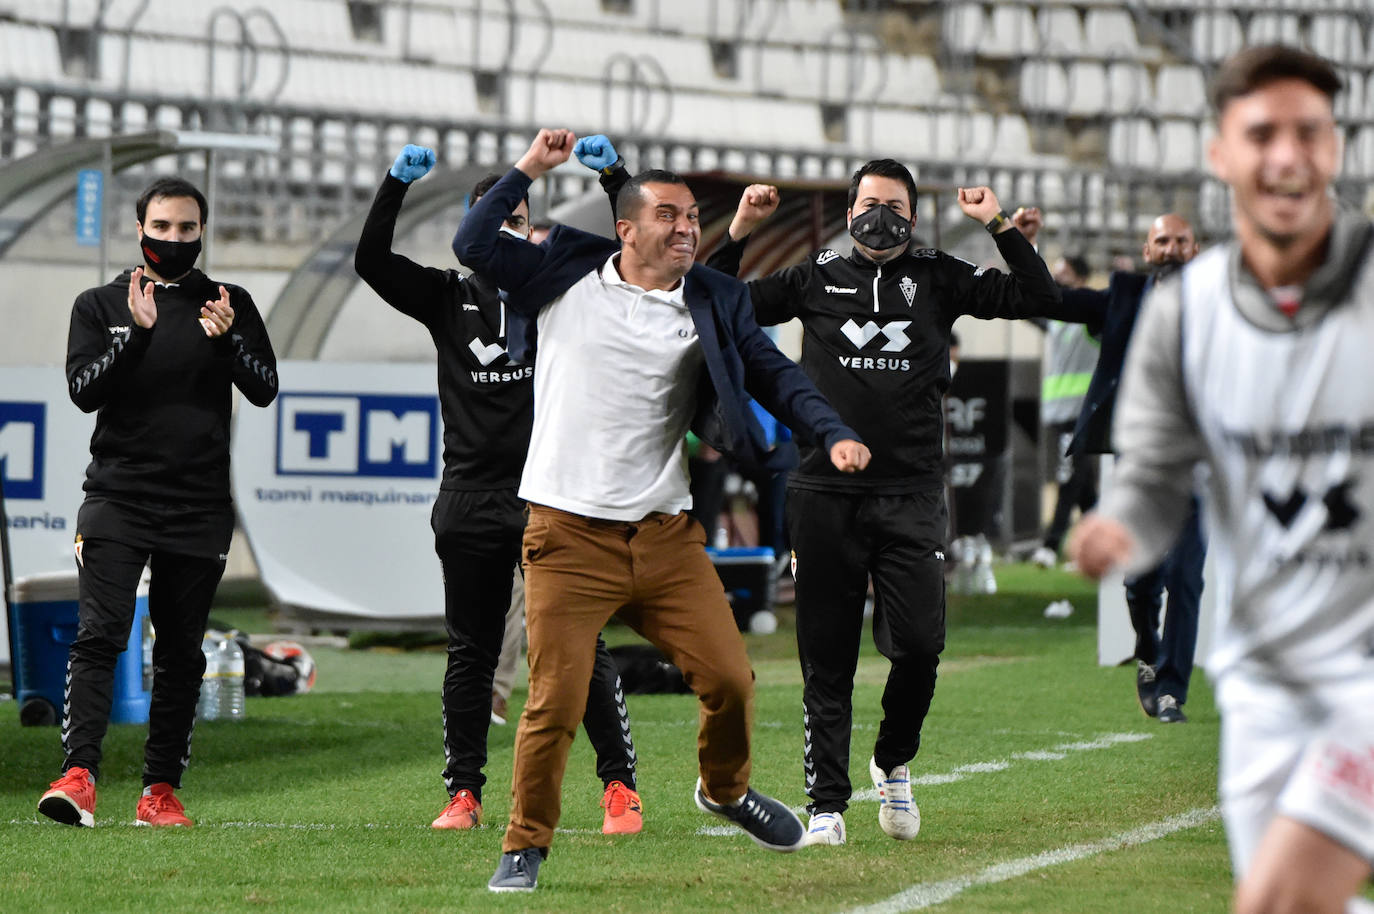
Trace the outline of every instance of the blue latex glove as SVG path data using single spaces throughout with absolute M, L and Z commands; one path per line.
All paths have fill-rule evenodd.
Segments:
M 609 138 L 603 135 L 594 135 L 581 138 L 576 143 L 573 151 L 579 162 L 592 170 L 601 171 L 613 165 L 619 158 Z
M 432 169 L 437 161 L 435 151 L 429 148 L 415 145 L 407 144 L 402 150 L 389 170 L 390 175 L 407 184 L 422 177 Z

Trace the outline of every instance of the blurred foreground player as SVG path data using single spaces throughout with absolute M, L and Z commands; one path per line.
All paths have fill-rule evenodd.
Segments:
M 205 661 L 201 646 L 211 602 L 224 569 L 234 523 L 229 480 L 229 430 L 232 386 L 256 406 L 267 406 L 277 395 L 276 361 L 261 316 L 245 289 L 215 282 L 194 268 L 206 222 L 206 199 L 192 184 L 174 177 L 154 182 L 136 201 L 137 229 L 144 264 L 78 296 L 72 311 L 66 370 L 72 401 L 85 412 L 98 411 L 74 545 L 79 577 L 79 625 L 69 656 L 62 735 L 65 758 L 62 775 L 41 798 L 38 811 L 65 824 L 93 826 L 102 743 L 112 707 L 115 663 L 128 642 L 139 581 L 146 564 L 151 568 L 148 609 L 155 633 L 149 731 L 136 825 L 191 826 L 175 794 L 186 766 Z
M 1119 481 L 1075 535 L 1072 550 L 1083 571 L 1096 577 L 1115 567 L 1148 568 L 1168 547 L 1188 512 L 1193 464 L 1204 460 L 1211 468 L 1209 511 L 1223 589 L 1217 641 L 1209 662 L 1222 715 L 1220 796 L 1237 881 L 1234 908 L 1238 913 L 1370 911 L 1374 906 L 1356 897 L 1374 862 L 1374 419 L 1374 229 L 1364 217 L 1338 211 L 1329 188 L 1342 156 L 1331 104 L 1342 83 L 1328 62 L 1301 50 L 1270 46 L 1245 49 L 1221 65 L 1211 91 L 1219 129 L 1208 150 L 1211 167 L 1232 189 L 1235 242 L 1203 253 L 1151 296 L 1131 345 L 1115 426 Z

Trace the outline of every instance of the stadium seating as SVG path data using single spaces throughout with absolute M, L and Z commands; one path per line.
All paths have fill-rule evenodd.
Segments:
M 1336 107 L 1347 136 L 1346 173 L 1352 181 L 1374 178 L 1374 7 L 1366 0 L 963 0 L 888 5 L 878 14 L 839 0 L 383 0 L 350 4 L 345 0 L 218 0 L 210 5 L 172 0 L 3 0 L 0 11 L 0 162 L 67 138 L 165 126 L 267 131 L 281 137 L 286 152 L 257 168 L 235 165 L 245 183 L 265 175 L 346 212 L 365 195 L 396 145 L 427 136 L 453 161 L 510 159 L 534 126 L 556 123 L 644 141 L 695 167 L 755 167 L 799 174 L 844 176 L 861 158 L 882 153 L 904 159 L 935 180 L 953 182 L 991 173 L 1076 208 L 1119 203 L 1072 176 L 1081 171 L 1195 178 L 1206 171 L 1203 151 L 1210 128 L 1205 86 L 1216 63 L 1248 42 L 1286 41 L 1306 45 L 1337 60 L 1348 85 Z M 65 28 L 91 29 L 93 53 L 60 36 Z M 591 180 L 570 169 L 558 182 L 572 191 Z M 891 30 L 897 10 L 906 10 L 914 28 Z

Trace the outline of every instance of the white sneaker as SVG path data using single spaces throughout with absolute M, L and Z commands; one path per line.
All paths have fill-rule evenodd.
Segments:
M 1047 570 L 1052 569 L 1057 565 L 1058 556 L 1054 550 L 1042 545 L 1033 552 L 1030 558 L 1030 562 Z
M 846 845 L 846 831 L 842 814 L 837 812 L 824 812 L 815 814 L 810 817 L 809 826 L 803 842 L 806 845 Z
M 911 840 L 918 835 L 920 828 L 920 814 L 917 806 L 912 799 L 909 767 L 905 765 L 896 766 L 890 773 L 884 773 L 871 757 L 869 768 L 871 777 L 879 795 L 879 824 L 885 834 L 897 840 Z

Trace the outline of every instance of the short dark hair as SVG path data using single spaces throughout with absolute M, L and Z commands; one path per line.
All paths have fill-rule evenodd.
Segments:
M 1218 70 L 1211 87 L 1210 100 L 1218 117 L 1230 102 L 1278 80 L 1297 79 L 1308 83 L 1334 101 L 1335 95 L 1343 89 L 1344 83 L 1333 66 L 1326 58 L 1299 48 L 1278 44 L 1272 44 L 1243 49 L 1225 60 Z
M 207 222 L 208 206 L 205 196 L 193 185 L 180 177 L 162 177 L 150 184 L 136 200 L 136 212 L 137 220 L 140 225 L 144 222 L 148 205 L 151 201 L 164 198 L 187 197 L 191 198 L 197 203 L 200 214 L 200 221 L 202 226 Z
M 499 181 L 502 176 L 501 174 L 492 173 L 485 176 L 474 185 L 469 195 L 467 202 L 468 207 L 470 207 L 483 196 Z M 522 194 L 522 199 L 529 207 L 529 202 L 528 193 Z
M 647 184 L 687 185 L 686 180 L 677 173 L 661 169 L 649 169 L 632 176 L 618 191 L 615 203 L 616 218 L 632 219 L 636 216 L 644 200 L 643 186 Z
M 1082 253 L 1070 253 L 1064 255 L 1063 259 L 1066 265 L 1073 271 L 1076 276 L 1085 279 L 1090 275 L 1090 267 L 1086 258 Z
M 870 174 L 899 180 L 905 184 L 908 191 L 909 205 L 913 212 L 917 201 L 917 186 L 911 172 L 901 163 L 889 158 L 870 160 L 854 172 L 848 192 L 847 209 L 852 210 L 857 199 L 859 186 L 862 178 Z

